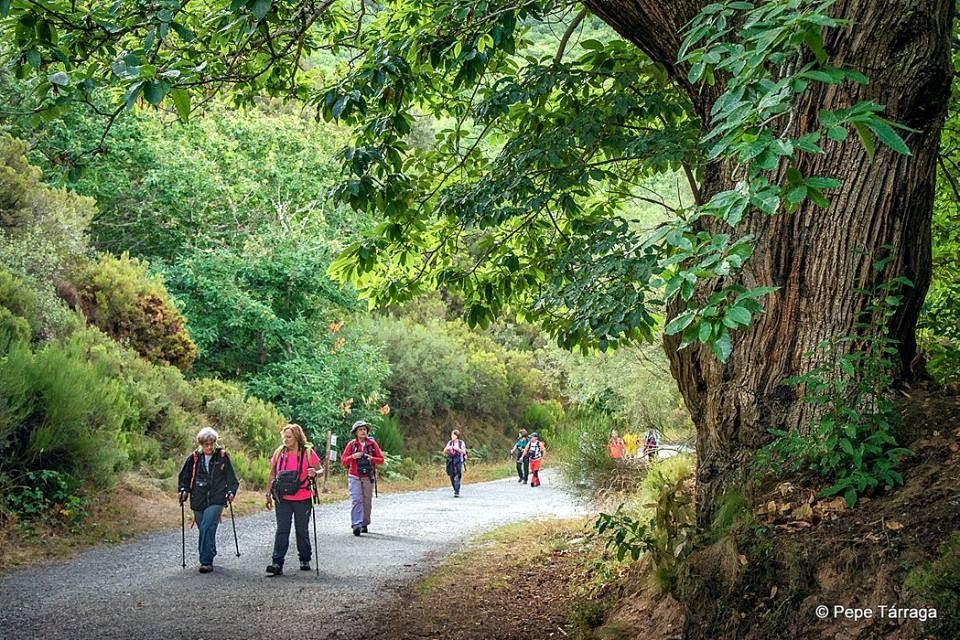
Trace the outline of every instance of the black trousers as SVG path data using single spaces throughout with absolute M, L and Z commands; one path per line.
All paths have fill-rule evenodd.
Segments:
M 452 487 L 457 495 L 460 489 L 463 470 L 463 463 L 449 458 L 446 465 L 446 471 L 451 481 Z
M 275 504 L 277 527 L 272 559 L 274 564 L 282 567 L 289 545 L 289 537 L 291 529 L 291 519 L 296 529 L 296 542 L 299 559 L 303 563 L 311 562 L 311 547 L 309 537 L 309 521 L 311 510 L 311 499 L 292 501 L 278 499 Z
M 529 476 L 529 460 L 525 457 L 524 459 L 516 461 L 516 466 L 518 474 L 519 479 L 523 480 L 527 480 Z

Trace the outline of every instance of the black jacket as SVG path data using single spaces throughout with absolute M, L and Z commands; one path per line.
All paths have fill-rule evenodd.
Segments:
M 210 461 L 209 473 L 204 464 L 204 456 L 201 450 L 196 450 L 188 456 L 179 474 L 179 492 L 190 492 L 190 508 L 195 511 L 201 511 L 211 505 L 226 505 L 226 495 L 237 493 L 239 485 L 229 457 L 219 445 L 215 449 Z

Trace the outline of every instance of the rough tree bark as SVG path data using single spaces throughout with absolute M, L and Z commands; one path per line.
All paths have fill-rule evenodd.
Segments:
M 795 391 L 780 384 L 784 377 L 804 372 L 811 365 L 803 355 L 825 339 L 849 334 L 866 301 L 852 290 L 872 284 L 871 262 L 890 244 L 893 258 L 883 279 L 902 274 L 915 282 L 893 322 L 893 335 L 900 340 L 900 379 L 909 380 L 915 373 L 915 326 L 929 282 L 931 266 L 930 230 L 935 179 L 935 162 L 951 84 L 950 41 L 954 0 L 839 0 L 831 12 L 852 22 L 851 28 L 829 32 L 826 45 L 834 63 L 853 67 L 871 78 L 868 87 L 824 87 L 805 94 L 793 110 L 794 134 L 802 134 L 815 126 L 817 111 L 844 107 L 866 98 L 886 106 L 887 117 L 919 131 L 904 136 L 913 153 L 909 158 L 883 148 L 871 163 L 856 137 L 825 146 L 827 154 L 803 160 L 803 174 L 837 177 L 844 185 L 833 194 L 827 211 L 808 205 L 793 214 L 751 216 L 740 231 L 756 235 L 756 252 L 738 278 L 746 286 L 776 285 L 782 289 L 763 300 L 767 312 L 734 337 L 732 357 L 723 365 L 702 347 L 676 352 L 677 340 L 666 340 L 671 368 L 697 429 L 697 525 L 708 527 L 724 489 L 741 480 L 745 458 L 768 440 L 769 427 L 802 427 L 811 416 Z M 587 0 L 590 10 L 667 68 L 680 85 L 686 89 L 705 123 L 714 95 L 689 86 L 676 62 L 683 27 L 707 2 L 703 0 Z M 701 188 L 704 199 L 732 185 L 723 166 L 708 166 Z

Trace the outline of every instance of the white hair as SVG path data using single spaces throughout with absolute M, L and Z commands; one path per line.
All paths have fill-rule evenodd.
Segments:
M 196 436 L 197 443 L 202 443 L 206 441 L 211 439 L 215 441 L 218 439 L 218 435 L 217 431 L 210 427 L 205 427 L 199 431 Z

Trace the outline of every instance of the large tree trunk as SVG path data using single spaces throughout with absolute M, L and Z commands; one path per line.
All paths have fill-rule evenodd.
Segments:
M 871 264 L 890 245 L 893 258 L 883 278 L 904 275 L 915 283 L 894 320 L 893 333 L 900 341 L 901 376 L 909 377 L 916 352 L 915 325 L 930 278 L 930 235 L 936 155 L 950 89 L 950 31 L 954 4 L 949 0 L 850 0 L 838 2 L 833 13 L 852 21 L 851 29 L 830 31 L 826 43 L 834 64 L 858 69 L 871 78 L 868 87 L 833 86 L 810 90 L 794 108 L 794 136 L 814 128 L 818 110 L 843 108 L 865 98 L 887 106 L 886 116 L 919 131 L 905 136 L 913 154 L 905 157 L 883 147 L 872 163 L 854 135 L 842 143 L 828 143 L 825 155 L 805 157 L 799 169 L 806 175 L 834 176 L 843 182 L 826 211 L 808 204 L 795 213 L 775 216 L 752 215 L 738 231 L 756 236 L 756 252 L 737 279 L 746 286 L 774 285 L 782 288 L 764 300 L 767 312 L 734 337 L 733 353 L 726 364 L 719 363 L 707 348 L 692 347 L 676 352 L 676 340 L 666 341 L 673 372 L 698 430 L 698 519 L 706 526 L 725 478 L 734 474 L 745 457 L 765 441 L 768 428 L 803 425 L 807 410 L 794 391 L 781 385 L 784 377 L 803 372 L 809 365 L 805 354 L 825 339 L 850 334 L 867 301 L 853 290 L 873 284 Z M 665 64 L 682 85 L 684 71 L 674 65 L 683 26 L 705 2 L 692 0 L 665 3 L 660 0 L 589 0 L 590 9 L 657 60 Z M 732 185 L 723 166 L 708 166 L 701 189 L 705 198 Z M 712 98 L 690 87 L 691 98 L 701 114 L 708 114 Z
M 891 331 L 900 342 L 900 377 L 909 380 L 916 351 L 915 326 L 930 277 L 930 230 L 935 179 L 935 161 L 951 83 L 950 44 L 954 0 L 839 0 L 831 12 L 852 22 L 851 28 L 829 32 L 826 45 L 834 64 L 855 68 L 871 78 L 867 87 L 820 87 L 804 95 L 794 111 L 795 136 L 815 127 L 818 110 L 842 108 L 866 98 L 886 106 L 887 117 L 919 131 L 905 136 L 913 156 L 902 156 L 883 148 L 872 163 L 854 135 L 842 143 L 828 143 L 825 155 L 805 158 L 800 169 L 806 175 L 831 176 L 843 181 L 826 211 L 808 204 L 795 213 L 773 216 L 752 215 L 738 231 L 756 235 L 756 252 L 737 279 L 746 286 L 775 285 L 782 289 L 763 300 L 767 312 L 734 337 L 732 355 L 724 365 L 701 346 L 676 352 L 677 340 L 665 341 L 673 372 L 697 429 L 697 514 L 700 527 L 709 526 L 720 497 L 730 485 L 741 481 L 745 460 L 767 440 L 769 427 L 799 428 L 808 422 L 810 409 L 782 379 L 808 370 L 810 363 L 805 354 L 826 339 L 850 334 L 867 301 L 853 290 L 875 284 L 871 264 L 889 244 L 893 258 L 882 278 L 904 275 L 915 283 L 895 317 Z M 674 64 L 681 37 L 677 32 L 706 2 L 699 0 L 589 0 L 586 4 L 595 13 L 656 60 L 665 64 L 681 86 L 685 86 L 702 117 L 706 115 L 715 96 L 687 86 L 682 71 Z M 723 166 L 708 166 L 701 189 L 704 199 L 732 185 Z

